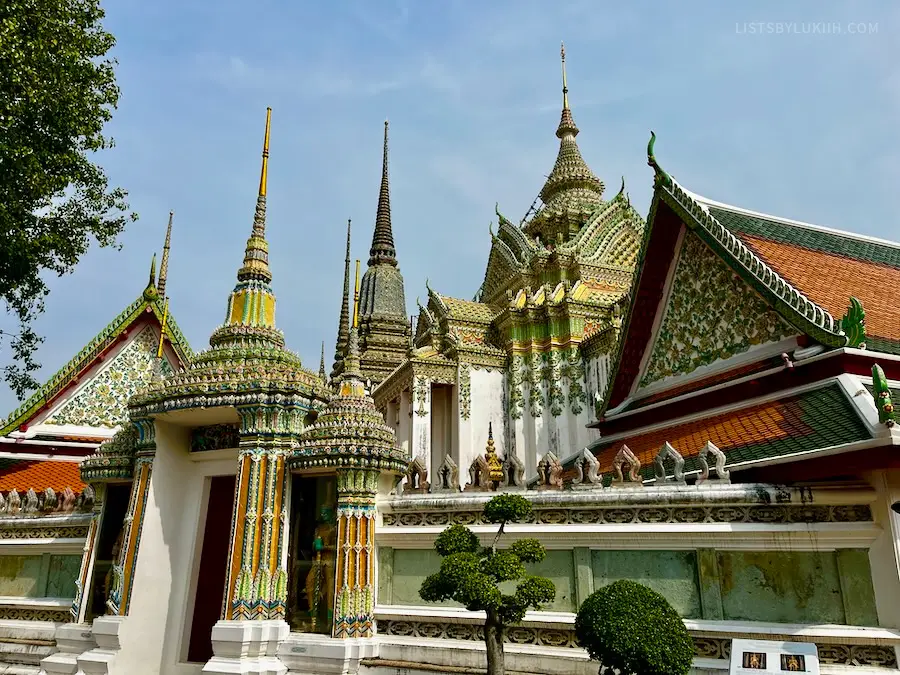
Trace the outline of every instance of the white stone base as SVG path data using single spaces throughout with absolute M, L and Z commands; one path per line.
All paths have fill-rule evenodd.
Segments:
M 77 660 L 78 666 L 85 675 L 125 675 L 128 671 L 122 668 L 116 669 L 116 658 L 121 648 L 121 642 L 120 638 L 123 625 L 127 617 L 119 616 L 102 616 L 95 619 L 92 626 L 92 631 L 96 647 L 80 655 Z
M 291 633 L 286 641 L 281 644 L 278 654 L 287 666 L 289 675 L 355 675 L 359 672 L 361 659 L 378 656 L 378 642 L 374 639 L 340 639 L 312 634 Z
M 220 620 L 213 627 L 211 637 L 214 655 L 203 668 L 202 673 L 209 675 L 285 675 L 288 669 L 277 656 L 279 644 L 285 640 L 289 633 L 289 625 L 284 621 Z
M 80 655 L 96 647 L 95 641 L 91 625 L 87 624 L 63 624 L 55 631 L 55 640 L 59 651 L 41 660 L 40 675 L 75 675 L 79 670 L 78 659 Z

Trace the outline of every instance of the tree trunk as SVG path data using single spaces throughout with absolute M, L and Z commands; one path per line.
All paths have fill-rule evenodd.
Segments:
M 487 656 L 487 675 L 505 675 L 504 650 L 504 626 L 502 625 L 496 612 L 488 611 L 484 628 L 484 632 Z

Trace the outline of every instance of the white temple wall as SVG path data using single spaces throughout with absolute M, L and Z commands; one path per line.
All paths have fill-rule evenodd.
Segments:
M 431 438 L 431 386 L 429 381 L 418 377 L 414 382 L 411 397 L 412 414 L 411 419 L 411 457 L 419 456 L 423 458 L 429 476 L 438 468 L 432 465 Z
M 450 452 L 453 445 L 453 421 L 452 416 L 455 393 L 455 387 L 442 384 L 431 384 L 431 466 L 436 470 L 441 464 L 446 456 Z
M 896 470 L 876 471 L 868 477 L 870 484 L 876 489 L 877 499 L 872 505 L 873 520 L 881 527 L 881 532 L 869 548 L 869 558 L 879 623 L 883 626 L 900 628 L 900 605 L 897 601 L 900 596 L 900 516 L 890 508 L 892 504 L 900 500 L 900 471 Z
M 507 450 L 507 443 L 504 420 L 505 416 L 503 391 L 504 383 L 504 374 L 499 371 L 472 368 L 470 373 L 471 387 L 469 452 L 461 458 L 460 468 L 467 470 L 476 456 L 485 452 L 488 436 L 488 428 L 490 423 L 493 433 L 495 447 L 499 456 L 503 457 Z
M 405 389 L 400 393 L 398 411 L 398 418 L 396 430 L 398 443 L 408 457 L 412 458 L 412 450 L 414 446 L 412 438 L 412 417 L 413 415 L 411 397 L 411 393 L 409 389 Z
M 120 636 L 122 648 L 116 661 L 128 663 L 130 675 L 154 675 L 161 672 L 171 672 L 176 660 L 171 637 L 178 634 L 184 624 L 183 602 L 179 611 L 173 611 L 173 605 L 179 596 L 183 598 L 190 573 L 190 554 L 193 547 L 202 489 L 192 489 L 193 466 L 188 457 L 189 439 L 187 430 L 156 421 L 157 450 L 153 463 L 150 485 L 133 579 L 129 613 L 122 626 Z

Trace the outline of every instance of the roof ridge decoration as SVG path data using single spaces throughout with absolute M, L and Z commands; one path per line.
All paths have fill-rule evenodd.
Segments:
M 656 135 L 651 130 L 651 138 L 647 147 L 648 163 L 655 171 L 654 187 L 660 195 L 668 197 L 666 201 L 690 221 L 706 243 L 723 256 L 733 269 L 773 304 L 774 308 L 796 328 L 828 346 L 837 347 L 847 346 L 849 340 L 841 325 L 827 310 L 812 301 L 775 271 L 720 222 L 686 190 L 679 185 L 658 163 L 654 154 Z
M 340 375 L 349 339 L 350 321 L 350 271 L 351 219 L 348 218 L 347 225 L 346 250 L 345 257 L 342 300 L 340 313 L 338 334 L 336 344 L 334 361 L 331 375 L 334 380 Z
M 174 211 L 170 210 L 169 214 L 166 234 L 162 254 L 162 258 L 160 263 L 159 276 L 157 284 L 157 289 L 159 297 L 165 297 L 170 249 Z
M 396 251 L 392 231 L 390 201 L 389 168 L 388 134 L 389 124 L 386 119 L 384 127 L 383 163 L 381 181 L 377 209 L 375 226 L 368 264 L 369 268 L 376 264 L 385 264 L 397 267 Z
M 143 293 L 144 297 L 150 300 L 154 300 L 159 296 L 156 285 L 156 254 L 152 254 L 148 283 Z

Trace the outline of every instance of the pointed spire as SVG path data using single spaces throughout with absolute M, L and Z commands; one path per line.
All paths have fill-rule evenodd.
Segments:
M 561 139 L 566 134 L 571 134 L 573 137 L 578 135 L 579 131 L 575 123 L 569 106 L 564 43 L 561 43 L 561 51 L 563 104 L 560 123 L 556 133 L 557 137 Z
M 325 343 L 323 339 L 321 347 L 321 352 L 319 372 L 319 376 L 322 380 L 326 380 L 325 361 Z
M 382 176 L 377 209 L 375 227 L 368 265 L 370 267 L 376 264 L 387 264 L 397 266 L 396 253 L 392 232 L 388 163 L 388 121 L 384 122 L 384 140 Z
M 360 357 L 358 339 L 358 313 L 359 291 L 359 277 L 360 261 L 356 259 L 356 272 L 354 288 L 353 320 L 349 335 L 348 348 L 345 359 L 340 390 L 340 395 L 364 395 L 363 376 L 360 369 Z
M 273 279 L 268 264 L 268 245 L 265 238 L 266 202 L 269 149 L 270 125 L 272 109 L 267 107 L 267 111 L 259 189 L 251 235 L 247 242 L 243 264 L 238 273 L 238 280 L 257 280 L 269 283 Z
M 560 139 L 560 146 L 554 166 L 539 194 L 543 206 L 534 218 L 533 223 L 541 222 L 562 216 L 567 213 L 573 214 L 576 221 L 581 219 L 580 214 L 592 212 L 601 202 L 604 186 L 587 165 L 582 157 L 575 138 L 579 131 L 575 123 L 569 104 L 564 44 L 561 51 L 563 90 L 563 104 L 560 121 L 555 135 Z M 532 227 L 530 234 L 539 234 L 542 227 Z M 555 234 L 549 231 L 545 234 Z
M 170 211 L 160 266 L 157 288 L 160 297 L 165 297 L 165 292 L 167 276 L 173 220 L 174 211 Z
M 351 219 L 347 220 L 347 232 L 342 301 L 340 313 L 338 334 L 337 338 L 334 361 L 332 372 L 332 378 L 336 378 L 340 374 L 342 363 L 346 353 L 349 338 L 350 324 L 349 304 L 350 298 L 350 265 Z
M 226 326 L 238 326 L 251 327 L 273 331 L 275 327 L 275 296 L 270 283 L 272 278 L 268 263 L 268 244 L 265 237 L 265 220 L 271 108 L 267 108 L 266 124 L 262 156 L 262 164 L 259 190 L 251 234 L 247 242 L 243 263 L 237 274 L 237 283 L 229 298 L 225 322 Z M 283 345 L 283 338 L 278 337 L 276 341 Z

